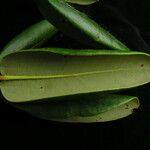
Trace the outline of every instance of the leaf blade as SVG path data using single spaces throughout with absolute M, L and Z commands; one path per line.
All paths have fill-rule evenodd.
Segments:
M 98 1 L 96 0 L 64 0 L 67 2 L 76 4 L 85 5 L 93 4 L 94 3 Z
M 95 22 L 84 14 L 78 11 L 72 7 L 62 0 L 36 0 L 37 3 L 41 12 L 45 17 L 48 20 L 62 32 L 69 36 L 74 38 L 79 41 L 81 41 L 88 45 L 92 45 L 94 47 L 100 47 L 100 44 L 106 45 L 112 49 L 116 49 L 125 51 L 129 51 L 129 48 L 122 43 L 112 35 Z M 73 33 L 73 37 L 72 35 Z
M 131 52 L 105 51 L 97 50 L 93 51 L 87 50 L 84 51 L 80 50 L 77 53 L 76 50 L 72 50 L 70 56 L 65 53 L 70 53 L 70 49 L 60 49 L 51 48 L 47 49 L 37 49 L 25 51 L 14 53 L 5 57 L 1 63 L 1 71 L 2 75 L 11 76 L 28 76 L 32 78 L 28 79 L 22 79 L 11 81 L 1 81 L 1 89 L 3 94 L 7 100 L 14 102 L 35 101 L 33 100 L 41 99 L 64 96 L 78 94 L 98 92 L 111 91 L 130 88 L 142 85 L 148 83 L 150 80 L 149 74 L 150 72 L 150 62 L 149 55 L 144 53 L 138 52 Z M 79 76 L 79 73 L 86 73 L 88 72 L 92 72 L 92 74 L 84 74 L 83 76 Z M 38 79 L 38 76 L 43 76 L 43 79 Z M 17 95 L 20 90 L 22 94 Z M 78 76 L 71 75 L 73 74 L 78 74 Z M 64 75 L 69 75 L 69 77 L 65 77 Z M 71 55 L 76 54 L 76 57 Z M 35 81 L 34 76 L 37 77 Z M 96 70 L 99 73 L 95 73 Z M 56 53 L 53 52 L 56 51 Z M 64 53 L 64 55 L 61 54 Z M 59 76 L 62 75 L 62 77 Z
M 28 103 L 14 104 L 14 106 L 19 108 L 39 118 L 56 121 L 65 122 L 82 123 L 103 122 L 110 121 L 122 118 L 132 114 L 133 110 L 138 108 L 139 106 L 139 102 L 137 98 L 132 96 L 117 95 L 111 94 L 105 94 L 96 93 L 98 94 L 83 95 L 72 97 L 71 96 L 53 100 L 52 102 L 49 102 L 49 100 L 36 102 L 37 103 Z
M 43 20 L 31 26 L 26 29 L 21 33 L 12 39 L 3 49 L 0 55 L 0 60 L 5 56 L 11 53 L 24 49 L 34 48 L 39 46 L 45 42 L 54 35 L 57 31 L 57 29 L 48 22 L 45 20 Z

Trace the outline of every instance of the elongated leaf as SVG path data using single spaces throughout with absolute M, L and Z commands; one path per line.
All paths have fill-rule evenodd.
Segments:
M 40 118 L 50 120 L 68 122 L 82 122 L 86 123 L 93 122 L 101 122 L 110 121 L 122 118 L 132 114 L 133 110 L 139 107 L 139 102 L 137 98 L 136 97 L 119 95 L 105 94 L 106 95 L 100 94 L 89 94 L 87 95 L 83 95 L 71 97 L 71 96 L 59 99 L 57 99 L 53 102 L 49 102 L 49 100 L 45 101 L 31 103 L 27 103 L 15 104 L 15 106 L 30 113 L 31 114 Z
M 87 5 L 97 2 L 99 0 L 64 0 L 67 2 L 74 3 L 74 4 Z
M 93 47 L 100 47 L 100 44 L 106 45 L 112 49 L 117 49 L 125 51 L 123 50 L 129 50 L 125 45 L 118 40 L 112 35 L 95 22 L 89 18 L 84 14 L 78 11 L 72 7 L 62 0 L 37 0 L 34 2 L 37 2 L 42 13 L 51 23 L 64 33 L 73 38 L 74 38 L 79 41 L 82 41 L 88 45 L 93 45 Z
M 31 26 L 24 31 L 20 34 L 18 35 L 6 45 L 2 51 L 1 56 L 0 54 L 0 59 L 5 56 L 11 53 L 19 50 L 24 49 L 34 48 L 39 46 L 45 42 L 57 32 L 56 28 L 49 23 L 45 20 L 42 21 L 37 23 Z
M 130 88 L 145 84 L 150 82 L 150 55 L 144 53 L 138 52 L 128 52 L 112 51 L 90 50 L 74 50 L 54 48 L 48 48 L 46 49 L 35 49 L 22 51 L 10 54 L 3 58 L 2 62 L 0 67 L 2 76 L 1 75 L 1 80 L 11 80 L 1 82 L 1 89 L 4 96 L 7 100 L 14 102 L 35 101 L 33 100 L 41 99 L 57 97 L 70 95 L 81 94 L 85 93 L 111 91 Z

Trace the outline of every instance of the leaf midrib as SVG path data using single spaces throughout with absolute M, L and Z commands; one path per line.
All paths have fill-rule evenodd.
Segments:
M 129 70 L 136 71 L 140 69 L 137 68 L 135 69 L 119 69 L 105 70 L 97 71 L 85 72 L 81 73 L 67 74 L 63 75 L 59 74 L 53 75 L 39 76 L 40 75 L 36 76 L 29 76 L 23 75 L 19 76 L 15 75 L 17 76 L 10 75 L 9 77 L 9 75 L 5 75 L 1 76 L 0 80 L 22 80 L 37 79 L 51 79 L 64 78 L 75 77 L 86 76 L 95 74 L 106 73 L 111 73 L 121 71 L 131 71 Z M 145 67 L 147 68 L 142 68 L 142 71 L 146 70 L 150 70 L 150 68 Z M 1 79 L 2 78 L 4 79 Z

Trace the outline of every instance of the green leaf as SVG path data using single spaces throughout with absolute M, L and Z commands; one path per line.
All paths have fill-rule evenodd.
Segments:
M 87 5 L 92 4 L 98 1 L 99 0 L 64 0 L 67 2 L 77 4 L 83 5 Z
M 55 27 L 51 25 L 48 21 L 44 20 L 42 21 L 37 23 L 31 26 L 24 31 L 20 34 L 18 35 L 12 40 L 4 47 L 0 56 L 0 59 L 5 56 L 13 52 L 18 51 L 24 49 L 26 49 L 38 47 L 45 42 L 54 35 L 57 31 Z
M 43 119 L 50 120 L 66 122 L 79 122 L 83 123 L 100 122 L 110 121 L 122 118 L 132 114 L 133 110 L 138 108 L 139 106 L 139 101 L 136 97 L 119 95 L 107 94 L 103 95 L 103 94 L 96 93 L 98 94 L 78 95 L 73 97 L 69 96 L 64 98 L 59 99 L 55 99 L 55 101 L 51 102 L 48 101 L 50 100 L 36 102 L 32 103 L 28 103 L 14 104 L 14 106 L 19 108 L 35 116 Z
M 95 22 L 84 14 L 75 9 L 68 4 L 62 0 L 37 0 L 34 2 L 37 2 L 42 13 L 45 17 L 47 19 L 62 32 L 67 35 L 81 42 L 81 41 L 87 44 L 87 45 L 91 45 L 94 47 L 101 47 L 101 43 L 102 44 L 112 49 L 115 49 L 124 51 L 128 51 L 129 49 L 122 43 L 118 40 L 112 35 Z
M 4 96 L 8 101 L 15 102 L 19 102 L 32 101 L 40 99 L 50 98 L 71 95 L 87 93 L 98 92 L 102 92 L 127 89 L 142 85 L 150 82 L 150 55 L 140 52 L 127 52 L 99 50 L 75 50 L 55 48 L 45 48 L 43 49 L 33 49 L 29 50 L 21 51 L 7 55 L 2 59 L 0 68 L 2 76 L 1 75 L 1 80 L 7 80 L 1 82 L 1 89 Z

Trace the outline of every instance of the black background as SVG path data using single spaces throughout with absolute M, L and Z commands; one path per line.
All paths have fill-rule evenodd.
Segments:
M 149 89 L 149 85 L 147 85 L 136 89 L 129 92 L 133 95 L 139 96 L 141 100 L 141 108 L 132 115 L 126 118 L 120 120 L 107 123 L 81 124 L 73 124 L 59 123 L 42 120 L 31 116 L 30 115 L 15 108 L 14 108 L 2 100 L 0 102 L 0 150 L 8 149 L 8 147 L 15 148 L 29 148 L 33 147 L 34 149 L 39 148 L 43 150 L 48 149 L 53 149 L 52 146 L 59 147 L 59 146 L 72 149 L 72 148 L 81 149 L 85 148 L 98 149 L 114 149 L 118 148 L 123 149 L 128 149 L 138 147 L 144 149 L 150 149 L 150 114 Z M 30 25 L 42 19 L 42 17 L 33 1 L 24 1 L 14 0 L 12 1 L 8 1 L 4 3 L 0 3 L 0 50 L 10 40 L 17 34 Z M 113 1 L 113 4 L 117 7 L 121 8 L 121 10 L 128 18 L 135 25 L 139 28 L 142 34 L 144 39 L 149 43 L 150 29 L 149 31 L 150 24 L 149 20 L 150 16 L 149 10 L 148 0 L 144 0 L 141 2 L 137 0 L 134 1 L 122 0 L 122 3 L 116 0 L 112 1 L 106 0 L 110 5 Z

